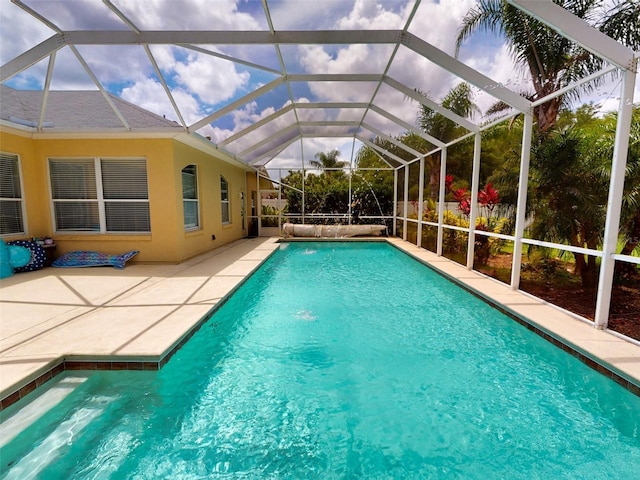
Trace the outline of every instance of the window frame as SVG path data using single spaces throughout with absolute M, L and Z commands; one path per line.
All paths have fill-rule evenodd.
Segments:
M 20 196 L 18 197 L 0 197 L 0 202 L 14 202 L 19 203 L 19 207 L 18 211 L 20 216 L 19 220 L 21 228 L 19 231 L 9 231 L 5 233 L 0 233 L 0 238 L 3 238 L 13 236 L 23 236 L 27 234 L 27 215 L 24 188 L 21 158 L 19 154 L 12 153 L 4 151 L 0 151 L 0 157 L 9 159 L 12 156 L 11 160 L 15 160 L 15 172 L 17 175 L 17 184 L 20 190 L 19 192 Z
M 113 235 L 147 235 L 151 233 L 151 212 L 149 194 L 148 163 L 146 157 L 49 157 L 47 162 L 49 180 L 51 212 L 53 231 L 57 234 L 90 234 Z M 103 163 L 114 162 L 137 162 L 144 166 L 144 178 L 146 193 L 146 197 L 137 198 L 133 194 L 130 198 L 110 197 L 105 197 L 105 186 L 102 178 L 108 174 L 103 171 Z M 92 196 L 93 192 L 85 198 L 54 198 L 56 190 L 65 186 L 56 184 L 52 166 L 56 163 L 63 164 L 70 166 L 74 164 L 81 165 L 93 165 L 93 180 L 96 185 L 89 185 L 88 181 L 92 177 L 85 174 L 84 178 L 78 177 L 82 183 L 79 188 L 88 189 L 95 188 L 95 197 Z M 110 229 L 110 216 L 108 212 L 110 206 L 127 203 L 146 205 L 146 216 L 144 220 L 149 229 Z M 97 209 L 95 220 L 97 224 L 92 228 L 60 228 L 59 224 L 62 220 L 58 215 L 57 205 L 66 204 L 95 205 Z M 87 223 L 91 221 L 87 216 Z
M 230 188 L 229 183 L 226 178 L 220 174 L 221 203 L 221 221 L 222 225 L 231 225 L 231 216 L 230 193 Z M 225 213 L 226 212 L 227 219 L 225 222 Z M 222 188 L 224 184 L 226 188 Z
M 189 164 L 181 169 L 181 182 L 182 188 L 183 210 L 183 223 L 185 232 L 197 231 L 201 229 L 200 206 L 200 191 L 198 183 L 199 177 L 197 164 Z M 193 189 L 195 193 L 193 198 L 189 198 L 185 196 L 185 174 L 189 175 L 190 173 L 184 171 L 192 166 L 193 169 Z M 195 205 L 195 223 L 187 223 L 186 209 L 187 205 Z

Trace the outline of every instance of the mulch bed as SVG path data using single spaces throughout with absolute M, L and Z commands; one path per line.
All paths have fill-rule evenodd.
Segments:
M 588 319 L 594 319 L 597 290 L 583 288 L 577 278 L 570 284 L 554 282 L 547 278 L 536 278 L 532 275 L 522 276 L 520 285 L 520 289 L 551 303 Z M 626 281 L 624 285 L 615 285 L 612 293 L 612 297 L 608 328 L 629 337 L 640 341 L 640 278 Z M 477 269 L 488 275 L 498 278 L 501 276 L 497 272 L 501 269 L 509 269 L 511 265 L 511 255 L 498 255 L 490 258 L 487 267 Z M 505 277 L 500 279 L 505 281 Z

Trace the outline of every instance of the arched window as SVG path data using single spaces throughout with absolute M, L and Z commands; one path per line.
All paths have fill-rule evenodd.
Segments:
M 185 230 L 195 230 L 199 228 L 199 206 L 197 182 L 197 167 L 194 165 L 189 165 L 182 169 L 182 182 L 183 200 L 184 222 Z
M 229 188 L 227 180 L 222 176 L 220 177 L 221 193 L 221 218 L 223 224 L 230 224 L 230 211 L 229 192 Z

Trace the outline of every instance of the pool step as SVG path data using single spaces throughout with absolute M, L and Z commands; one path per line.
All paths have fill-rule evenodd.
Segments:
M 62 449 L 67 445 L 93 420 L 102 413 L 106 405 L 111 399 L 103 397 L 96 397 L 80 408 L 67 420 L 63 422 L 36 447 L 23 457 L 13 466 L 5 479 L 16 479 L 25 480 L 39 478 L 42 471 L 60 456 Z
M 70 376 L 64 376 L 58 379 L 52 380 L 45 390 L 41 394 L 34 397 L 26 404 L 12 414 L 13 409 L 11 407 L 3 412 L 2 421 L 0 424 L 0 448 L 4 447 L 20 433 L 26 429 L 59 403 L 79 386 L 86 381 L 88 376 L 76 375 Z

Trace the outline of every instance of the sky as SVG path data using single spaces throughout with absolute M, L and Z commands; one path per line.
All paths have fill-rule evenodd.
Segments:
M 171 91 L 180 115 L 174 109 L 144 48 L 138 45 L 123 46 L 78 46 L 78 52 L 107 90 L 125 100 L 170 119 L 190 125 L 276 79 L 281 67 L 274 46 L 213 45 L 181 46 L 150 45 L 149 49 Z M 392 45 L 284 45 L 280 47 L 284 65 L 288 73 L 382 73 L 388 67 L 388 74 L 411 89 L 418 89 L 438 103 L 460 79 L 405 47 L 398 49 L 389 67 Z M 376 93 L 377 84 L 369 82 L 293 82 L 290 89 L 282 85 L 256 98 L 197 131 L 218 144 L 233 134 L 279 111 L 290 102 L 370 101 L 376 92 L 374 104 L 411 124 L 416 122 L 418 104 L 386 84 Z M 213 30 L 266 31 L 269 27 L 262 2 L 258 0 L 110 0 L 141 30 Z M 416 0 L 268 0 L 268 6 L 274 30 L 370 30 L 403 29 L 414 7 Z M 23 0 L 26 5 L 64 30 L 128 30 L 127 25 L 100 0 Z M 454 55 L 455 39 L 464 15 L 475 5 L 475 0 L 421 0 L 408 30 L 450 55 Z M 529 89 L 526 72 L 515 66 L 502 39 L 479 32 L 462 46 L 459 59 L 492 79 L 517 91 Z M 51 29 L 8 0 L 0 0 L 0 65 L 53 35 Z M 345 138 L 319 137 L 296 142 L 280 153 L 270 166 L 298 166 L 302 155 L 308 162 L 318 153 L 339 148 L 343 160 L 350 160 L 361 144 Z M 70 48 L 62 48 L 56 56 L 51 90 L 84 90 L 97 88 Z M 250 157 L 261 150 L 246 153 L 252 144 L 290 126 L 296 117 L 290 111 L 224 147 L 232 153 Z M 42 89 L 48 64 L 45 59 L 10 80 L 7 85 L 21 89 Z M 299 109 L 300 118 L 309 121 L 359 119 L 365 111 L 357 109 Z M 595 102 L 605 110 L 616 110 L 618 93 L 615 80 L 582 100 Z M 387 135 L 399 135 L 405 129 L 371 111 L 364 120 Z M 496 98 L 476 88 L 474 102 L 483 111 L 496 102 Z M 636 84 L 635 101 L 640 101 L 640 85 Z M 229 62 L 229 56 L 243 61 Z

